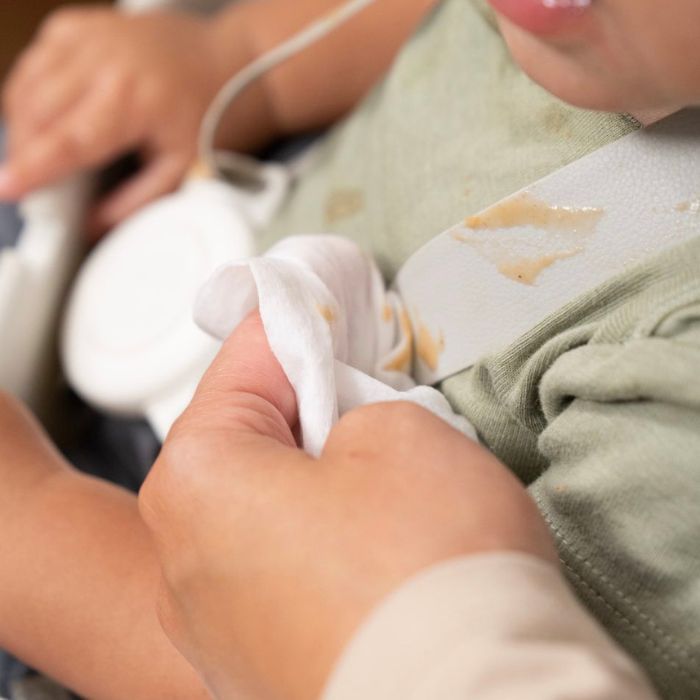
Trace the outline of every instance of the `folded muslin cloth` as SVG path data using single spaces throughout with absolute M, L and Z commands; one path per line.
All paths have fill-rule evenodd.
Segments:
M 389 401 L 411 401 L 428 409 L 468 436 L 476 439 L 475 431 L 464 417 L 455 415 L 445 398 L 436 389 L 416 385 L 411 376 L 413 342 L 410 323 L 398 296 L 386 289 L 380 273 L 373 260 L 347 239 L 325 235 L 291 237 L 274 246 L 264 256 L 227 264 L 217 270 L 200 292 L 195 307 L 195 320 L 203 330 L 223 341 L 251 311 L 258 307 L 271 349 L 283 368 L 297 396 L 302 443 L 305 450 L 314 456 L 320 453 L 334 423 L 346 412 L 360 405 Z

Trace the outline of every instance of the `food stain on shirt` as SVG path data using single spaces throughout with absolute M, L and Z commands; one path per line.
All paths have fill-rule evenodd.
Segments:
M 388 323 L 393 320 L 393 310 L 390 304 L 386 303 L 383 307 L 382 312 L 382 317 L 383 321 Z
M 465 221 L 465 228 L 451 232 L 454 239 L 475 249 L 477 253 L 494 265 L 500 274 L 516 282 L 530 286 L 535 285 L 541 273 L 558 261 L 573 257 L 583 252 L 585 240 L 595 232 L 598 224 L 605 212 L 599 208 L 589 207 L 577 208 L 551 205 L 526 192 L 510 198 L 475 216 L 468 217 Z M 493 235 L 493 231 L 501 231 L 500 235 Z M 521 229 L 511 233 L 509 229 Z
M 326 225 L 331 225 L 343 220 L 350 218 L 363 210 L 365 203 L 364 193 L 360 189 L 354 188 L 343 188 L 332 191 L 328 196 L 325 205 L 325 211 L 324 216 Z
M 436 371 L 440 356 L 445 348 L 445 341 L 442 333 L 437 337 L 422 323 L 419 324 L 416 339 L 416 354 L 431 371 Z
M 548 105 L 541 115 L 542 124 L 545 130 L 550 134 L 558 137 L 573 138 L 572 122 L 570 114 L 560 103 Z
M 700 214 L 700 198 L 693 200 L 679 203 L 675 208 L 677 212 L 685 213 Z
M 384 370 L 389 371 L 396 371 L 410 373 L 413 361 L 413 332 L 409 316 L 405 309 L 402 309 L 399 314 L 399 327 L 402 339 L 400 344 L 389 357 L 387 361 L 384 365 Z
M 469 176 L 464 179 L 462 194 L 464 198 L 467 199 L 473 194 L 474 186 L 473 177 Z

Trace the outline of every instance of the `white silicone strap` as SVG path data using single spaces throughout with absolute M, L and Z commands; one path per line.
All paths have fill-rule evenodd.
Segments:
M 650 256 L 700 234 L 700 111 L 686 110 L 654 126 L 631 134 L 581 159 L 434 238 L 407 261 L 397 276 L 396 286 L 412 319 L 416 345 L 415 375 L 420 383 L 433 384 L 475 363 L 480 357 L 503 349 L 561 307 L 615 275 Z

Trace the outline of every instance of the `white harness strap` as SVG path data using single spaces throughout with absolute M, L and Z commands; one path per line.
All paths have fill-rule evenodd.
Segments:
M 700 234 L 700 111 L 687 110 L 598 150 L 437 236 L 412 256 L 400 270 L 395 283 L 413 324 L 416 355 L 414 374 L 420 383 L 433 384 L 473 364 L 482 356 L 503 349 L 562 306 L 645 258 Z

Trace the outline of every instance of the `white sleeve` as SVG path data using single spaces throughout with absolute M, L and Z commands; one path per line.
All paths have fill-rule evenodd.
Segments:
M 514 553 L 475 555 L 449 561 L 423 571 L 394 592 L 370 614 L 341 656 L 321 700 L 534 700 L 651 700 L 657 697 L 644 675 L 576 600 L 556 566 L 533 557 Z

